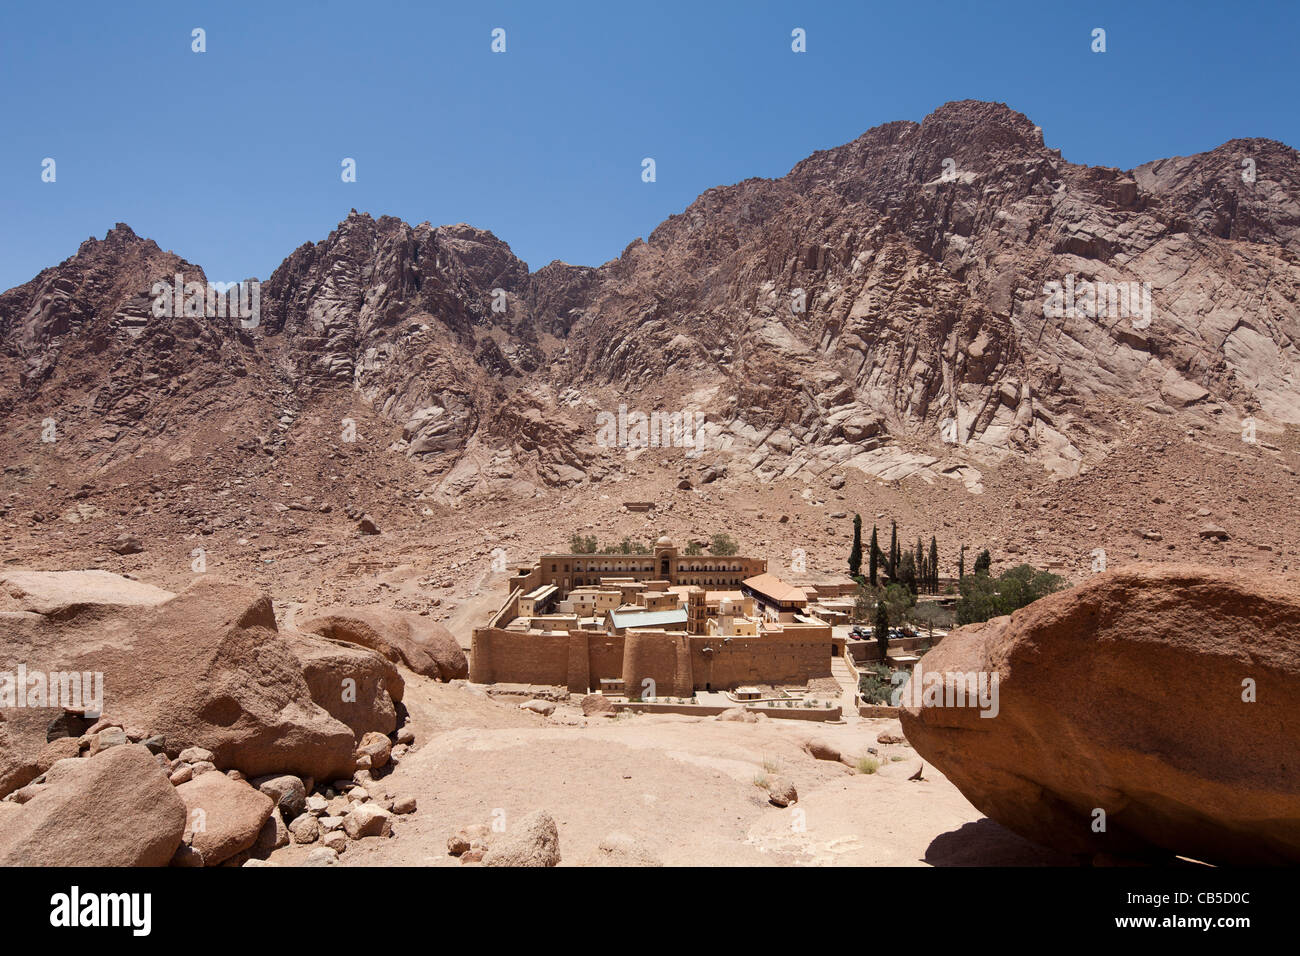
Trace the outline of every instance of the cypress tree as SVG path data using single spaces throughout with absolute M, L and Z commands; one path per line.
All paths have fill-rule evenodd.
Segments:
M 932 536 L 929 549 L 929 567 L 930 573 L 931 593 L 938 593 L 939 589 L 939 578 L 938 557 L 937 542 L 936 538 Z
M 895 521 L 891 521 L 891 541 L 889 557 L 889 573 L 891 578 L 896 577 L 900 557 L 897 533 L 897 526 Z
M 855 580 L 859 578 L 861 573 L 862 554 L 861 531 L 862 524 L 860 515 L 855 514 L 853 523 L 854 531 L 852 548 L 848 560 L 850 575 Z
M 876 526 L 873 523 L 873 529 L 870 546 L 869 567 L 869 580 L 870 584 L 873 588 L 877 586 L 879 555 L 878 539 Z
M 974 569 L 974 573 L 978 574 L 982 573 L 989 574 L 991 567 L 991 556 L 988 550 L 984 548 L 976 558 Z
M 910 550 L 901 557 L 897 581 L 906 587 L 914 596 L 918 591 L 918 572 L 913 555 Z
M 877 605 L 873 630 L 873 634 L 880 650 L 881 662 L 887 661 L 889 625 L 888 612 L 884 601 L 879 601 Z

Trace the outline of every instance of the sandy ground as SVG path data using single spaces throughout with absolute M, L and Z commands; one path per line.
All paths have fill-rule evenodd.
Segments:
M 1073 862 L 1031 845 L 978 813 L 942 775 L 926 765 L 922 781 L 908 779 L 922 763 L 908 745 L 880 745 L 875 740 L 882 731 L 900 733 L 897 720 L 875 719 L 837 725 L 775 719 L 746 723 L 670 715 L 633 715 L 585 718 L 575 702 L 561 703 L 549 719 L 519 709 L 516 700 L 486 695 L 481 688 L 461 683 L 446 686 L 411 675 L 406 696 L 418 744 L 380 784 L 391 793 L 416 796 L 419 809 L 413 816 L 396 818 L 395 837 L 350 844 L 340 865 L 460 866 L 446 851 L 446 838 L 464 825 L 520 816 L 536 809 L 547 809 L 558 823 L 562 865 L 582 865 L 610 833 L 630 834 L 667 865 L 715 866 L 934 865 L 1047 865 Z M 823 737 L 854 757 L 875 746 L 882 764 L 875 774 L 861 774 L 841 763 L 813 759 L 802 748 L 811 736 Z M 799 790 L 798 804 L 784 809 L 773 806 L 756 780 L 777 775 L 789 778 Z M 285 866 L 303 861 L 312 846 L 289 846 L 271 858 Z

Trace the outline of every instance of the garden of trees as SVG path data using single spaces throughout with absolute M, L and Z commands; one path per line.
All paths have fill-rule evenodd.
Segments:
M 1024 563 L 993 577 L 991 553 L 985 548 L 976 556 L 971 573 L 966 574 L 965 544 L 959 549 L 956 580 L 943 581 L 936 537 L 930 536 L 928 549 L 919 535 L 913 547 L 900 547 L 897 522 L 890 522 L 888 551 L 879 545 L 879 528 L 874 525 L 864 554 L 861 517 L 855 514 L 853 524 L 853 541 L 848 560 L 850 574 L 858 584 L 854 617 L 858 622 L 886 622 L 892 628 L 908 623 L 927 629 L 979 622 L 1010 613 L 1066 586 L 1064 578 Z M 942 593 L 959 597 L 951 609 L 936 601 L 917 601 L 922 594 L 937 595 Z

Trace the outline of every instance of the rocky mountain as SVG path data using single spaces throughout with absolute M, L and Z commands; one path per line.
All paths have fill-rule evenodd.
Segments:
M 204 270 L 140 237 L 120 222 L 102 240 L 88 239 L 71 258 L 0 296 L 0 409 L 6 420 L 6 434 L 15 441 L 7 460 L 22 460 L 22 450 L 62 441 L 72 455 L 103 464 L 181 439 L 191 442 L 214 415 L 227 414 L 247 401 L 250 372 L 264 372 L 252 339 L 238 322 L 216 321 L 178 309 L 164 320 L 154 316 L 157 283 L 175 286 L 177 276 L 206 288 Z M 176 300 L 171 292 L 164 297 L 170 309 Z
M 1058 474 L 1071 474 L 1104 448 L 1121 414 L 1206 414 L 1232 418 L 1251 412 L 1292 424 L 1300 419 L 1297 384 L 1298 282 L 1295 218 L 1300 172 L 1296 151 L 1268 141 L 1235 141 L 1203 157 L 1152 164 L 1130 173 L 1072 165 L 1044 146 L 1040 130 L 1000 104 L 948 104 L 919 124 L 889 123 L 845 146 L 812 156 L 779 181 L 755 180 L 711 191 L 608 266 L 576 348 L 585 377 L 632 386 L 644 373 L 671 367 L 719 386 L 716 417 L 725 437 L 755 467 L 775 474 L 837 460 L 889 478 L 920 466 L 950 472 L 1010 453 L 1031 456 Z M 1045 284 L 1075 282 L 1150 283 L 1150 315 L 1092 316 L 1081 306 L 1045 317 Z M 1240 175 L 1242 157 L 1256 157 L 1257 180 L 1246 184 Z M 802 289 L 807 311 L 791 312 L 790 296 Z M 662 356 L 663 364 L 629 361 L 637 353 Z
M 1044 145 L 1040 129 L 1004 105 L 966 101 L 946 104 L 919 123 L 892 122 L 800 163 L 784 177 L 714 188 L 599 269 L 552 263 L 532 272 L 495 235 L 469 226 L 419 226 L 353 212 L 326 239 L 296 249 L 261 285 L 257 323 L 200 315 L 153 316 L 157 282 L 207 282 L 202 270 L 121 226 L 0 299 L 0 410 L 13 461 L 23 461 L 51 417 L 69 442 L 61 451 L 102 468 L 150 451 L 175 457 L 179 448 L 272 458 L 291 448 L 304 421 L 337 433 L 336 407 L 360 405 L 389 436 L 388 450 L 419 469 L 429 495 L 449 502 L 473 492 L 526 493 L 616 479 L 621 457 L 641 451 L 604 447 L 598 417 L 619 410 L 703 413 L 705 441 L 687 452 L 700 469 L 751 471 L 766 480 L 854 467 L 879 478 L 956 479 L 973 492 L 1000 462 L 1029 462 L 1046 477 L 1075 475 L 1101 460 L 1129 422 L 1148 417 L 1233 432 L 1251 415 L 1264 435 L 1300 421 L 1300 155 L 1269 140 L 1234 140 L 1206 154 L 1153 162 L 1130 171 L 1074 165 Z

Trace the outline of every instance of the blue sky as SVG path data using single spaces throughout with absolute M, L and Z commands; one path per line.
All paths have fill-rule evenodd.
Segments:
M 120 221 L 204 268 L 213 281 L 265 278 L 297 245 L 324 238 L 351 208 L 436 224 L 464 221 L 493 231 L 535 270 L 553 259 L 596 266 L 709 188 L 755 176 L 776 177 L 814 150 L 836 146 L 885 121 L 921 118 L 945 101 L 972 98 L 1003 101 L 1031 118 L 1070 161 L 1127 168 L 1155 158 L 1205 151 L 1237 136 L 1263 136 L 1300 146 L 1299 3 L 999 3 L 765 2 L 546 3 L 128 2 L 8 5 L 0 17 L 0 290 L 20 284 Z M 357 183 L 340 181 L 342 158 L 357 159 Z M 791 29 L 807 31 L 807 53 L 791 52 Z M 1107 30 L 1107 53 L 1091 53 L 1091 31 Z M 491 53 L 491 30 L 506 29 L 506 53 Z M 206 29 L 207 53 L 190 51 L 194 27 Z M 657 182 L 641 182 L 641 160 L 656 159 Z M 56 159 L 57 182 L 41 182 L 43 158 Z

